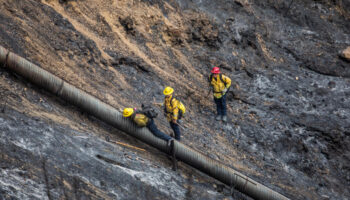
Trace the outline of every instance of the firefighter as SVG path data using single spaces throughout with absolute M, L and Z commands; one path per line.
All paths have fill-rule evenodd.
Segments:
M 150 112 L 144 111 L 135 111 L 135 109 L 131 108 L 125 108 L 123 111 L 123 117 L 128 118 L 129 118 L 139 127 L 144 127 L 146 126 L 150 131 L 153 134 L 157 137 L 167 141 L 168 145 L 170 145 L 170 144 L 173 139 L 173 138 L 168 135 L 164 133 L 159 130 L 154 122 L 153 118 L 157 117 L 156 116 L 155 114 L 147 114 Z
M 225 122 L 227 121 L 227 113 L 226 98 L 226 94 L 229 89 L 231 85 L 231 79 L 225 75 L 221 74 L 220 69 L 219 67 L 215 67 L 211 70 L 211 74 L 209 78 L 209 83 L 212 88 L 214 99 L 215 105 L 216 103 L 217 113 L 216 120 L 221 120 Z
M 163 92 L 165 96 L 163 104 L 164 106 L 164 111 L 172 129 L 175 135 L 175 140 L 180 140 L 181 134 L 180 127 L 179 125 L 180 121 L 179 121 L 185 113 L 186 109 L 182 102 L 177 99 L 177 98 L 173 96 L 174 90 L 174 89 L 170 87 L 166 87 Z

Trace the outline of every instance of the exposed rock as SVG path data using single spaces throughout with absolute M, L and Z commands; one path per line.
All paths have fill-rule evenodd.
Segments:
M 350 46 L 348 47 L 341 52 L 340 54 L 341 58 L 342 58 L 350 62 Z
M 133 21 L 132 17 L 128 16 L 129 17 L 123 18 L 125 19 L 119 18 L 119 20 L 121 24 L 124 28 L 127 33 L 133 35 L 135 35 L 136 32 L 134 26 L 134 19 Z

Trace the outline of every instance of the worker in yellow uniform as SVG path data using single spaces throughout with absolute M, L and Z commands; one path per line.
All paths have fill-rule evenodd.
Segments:
M 164 104 L 164 111 L 172 129 L 173 129 L 175 136 L 175 140 L 180 140 L 181 132 L 180 133 L 179 121 L 182 117 L 186 110 L 184 104 L 183 106 L 182 102 L 177 99 L 173 96 L 174 90 L 174 89 L 170 87 L 166 87 L 163 92 L 165 96 L 163 106 Z
M 209 78 L 209 83 L 212 88 L 214 99 L 217 109 L 217 113 L 216 120 L 221 120 L 225 122 L 227 121 L 227 115 L 226 98 L 226 94 L 231 85 L 231 79 L 228 77 L 220 73 L 220 69 L 219 67 L 215 67 L 211 70 L 211 74 Z
M 146 126 L 150 131 L 152 133 L 157 137 L 158 137 L 168 142 L 168 145 L 170 145 L 170 142 L 174 139 L 168 135 L 160 131 L 155 124 L 153 118 L 157 117 L 156 116 L 156 114 L 147 114 L 150 112 L 136 111 L 132 108 L 125 108 L 123 111 L 123 117 L 130 118 L 131 118 L 134 123 L 139 127 L 144 127 Z

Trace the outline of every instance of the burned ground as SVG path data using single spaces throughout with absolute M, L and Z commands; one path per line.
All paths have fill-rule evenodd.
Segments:
M 2 46 L 26 58 L 68 82 L 118 109 L 128 106 L 139 107 L 141 103 L 163 100 L 162 89 L 169 85 L 174 87 L 176 94 L 186 105 L 188 112 L 185 118 L 183 140 L 185 144 L 223 162 L 263 184 L 293 199 L 348 199 L 350 182 L 350 141 L 349 136 L 350 112 L 350 63 L 338 53 L 350 46 L 350 24 L 349 1 L 296 1 L 244 0 L 158 1 L 148 0 L 121 1 L 71 0 L 67 1 L 51 0 L 2 0 L 0 4 L 0 42 Z M 122 133 L 35 86 L 4 68 L 0 68 L 0 144 L 1 151 L 0 199 L 225 199 L 250 199 L 236 192 L 232 196 L 228 187 L 181 163 L 179 172 L 173 172 L 166 155 Z M 214 65 L 219 66 L 234 82 L 228 96 L 229 123 L 225 124 L 214 121 L 214 106 L 211 97 L 206 97 L 208 87 L 207 76 Z M 106 135 L 118 141 L 143 149 L 143 151 L 104 141 Z M 171 132 L 166 120 L 161 117 L 155 123 L 168 134 Z

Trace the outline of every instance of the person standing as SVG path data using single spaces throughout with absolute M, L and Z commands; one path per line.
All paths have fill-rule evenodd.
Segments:
M 226 98 L 226 94 L 229 89 L 231 85 L 231 79 L 225 75 L 221 74 L 220 69 L 219 67 L 215 67 L 211 70 L 211 74 L 209 78 L 209 83 L 212 88 L 214 99 L 215 105 L 216 103 L 217 113 L 216 120 L 221 120 L 225 122 L 227 121 L 227 113 Z
M 174 131 L 175 137 L 176 140 L 180 141 L 181 135 L 180 127 L 179 125 L 179 121 L 182 117 L 186 110 L 184 105 L 177 99 L 173 96 L 174 90 L 174 89 L 170 87 L 166 87 L 163 92 L 165 96 L 163 106 L 164 104 L 164 111 L 172 129 Z

